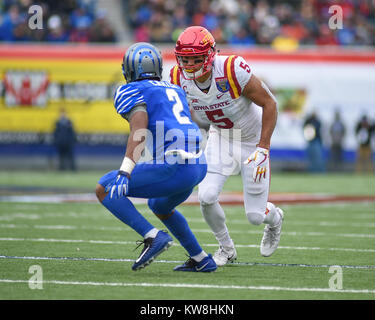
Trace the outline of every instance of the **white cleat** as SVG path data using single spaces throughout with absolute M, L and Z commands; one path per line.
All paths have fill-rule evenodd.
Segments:
M 280 222 L 275 226 L 273 227 L 268 226 L 270 225 L 266 225 L 264 229 L 264 234 L 261 243 L 260 247 L 260 251 L 262 256 L 267 257 L 271 256 L 277 248 L 280 241 L 281 231 L 284 215 L 283 211 L 279 208 L 276 208 L 277 212 L 280 214 L 281 218 Z
M 216 262 L 217 266 L 223 266 L 228 263 L 233 261 L 236 260 L 237 256 L 236 248 L 232 247 L 220 246 L 218 250 L 215 253 L 213 257 L 214 261 Z

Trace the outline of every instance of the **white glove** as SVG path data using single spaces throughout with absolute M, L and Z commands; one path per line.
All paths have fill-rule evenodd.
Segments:
M 253 166 L 254 168 L 253 172 L 253 176 L 254 182 L 260 182 L 262 178 L 266 179 L 267 170 L 269 162 L 269 152 L 267 149 L 263 148 L 257 147 L 255 151 L 250 155 L 246 161 L 244 161 L 244 164 L 249 164 Z
M 199 158 L 202 154 L 203 153 L 202 149 L 197 153 L 193 153 L 187 152 L 181 149 L 177 149 L 175 150 L 169 150 L 165 152 L 165 156 L 173 155 L 175 156 L 179 155 L 182 159 L 193 159 Z

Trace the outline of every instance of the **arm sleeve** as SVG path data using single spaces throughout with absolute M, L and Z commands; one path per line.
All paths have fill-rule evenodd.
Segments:
M 137 112 L 147 112 L 146 104 L 139 104 L 132 108 L 128 113 L 122 114 L 121 114 L 123 118 L 125 118 L 129 123 L 130 121 L 132 116 Z

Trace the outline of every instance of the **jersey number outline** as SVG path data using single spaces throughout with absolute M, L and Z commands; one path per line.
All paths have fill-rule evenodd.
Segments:
M 232 121 L 228 118 L 226 118 L 222 109 L 216 109 L 218 110 L 209 111 L 205 111 L 207 117 L 211 122 L 215 123 L 217 127 L 224 129 L 228 129 L 233 128 L 234 125 Z M 220 123 L 222 123 L 222 125 L 217 125 Z
M 190 118 L 186 116 L 182 116 L 181 113 L 183 110 L 183 105 L 180 98 L 178 94 L 174 89 L 168 88 L 167 90 L 166 88 L 166 93 L 169 100 L 170 101 L 175 102 L 175 103 L 172 108 L 173 113 L 177 121 L 181 124 L 191 124 Z

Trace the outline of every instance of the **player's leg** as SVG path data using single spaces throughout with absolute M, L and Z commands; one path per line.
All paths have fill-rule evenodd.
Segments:
M 219 243 L 227 245 L 233 244 L 230 238 L 226 237 L 227 229 L 225 222 L 226 218 L 223 210 L 219 203 L 219 196 L 222 190 L 223 185 L 228 177 L 217 173 L 213 173 L 209 172 L 204 179 L 198 186 L 198 197 L 200 204 L 201 209 L 204 218 L 212 230 Z M 224 238 L 220 237 L 220 236 L 224 235 Z
M 59 152 L 58 150 L 59 154 L 59 170 L 63 171 L 64 169 L 65 171 L 65 155 L 64 151 L 60 146 Z
M 64 147 L 63 156 L 63 170 L 69 170 L 69 151 L 68 147 Z
M 175 207 L 186 200 L 190 195 L 193 189 L 181 193 L 166 197 L 149 199 L 148 204 L 151 210 L 162 222 L 176 238 L 189 254 L 191 262 L 189 266 L 183 265 L 174 268 L 175 271 L 195 271 L 208 272 L 216 270 L 216 265 L 211 256 L 204 251 L 199 244 L 195 236 L 191 230 L 186 219 Z
M 205 220 L 213 232 L 215 237 L 219 243 L 219 248 L 214 255 L 214 259 L 218 266 L 222 266 L 231 261 L 235 260 L 237 256 L 233 241 L 230 236 L 226 223 L 226 219 L 225 214 L 218 200 L 220 193 L 225 182 L 228 177 L 217 173 L 207 173 L 206 177 L 199 185 L 198 196 L 202 213 Z
M 105 174 L 100 180 L 96 188 L 96 194 L 100 202 L 114 215 L 125 224 L 129 226 L 144 238 L 143 243 L 144 243 L 144 247 L 138 259 L 137 259 L 132 267 L 133 270 L 137 270 L 146 266 L 152 262 L 158 255 L 169 247 L 170 247 L 173 241 L 171 237 L 166 233 L 155 228 L 148 220 L 144 218 L 127 197 L 123 197 L 118 199 L 112 199 L 110 198 L 106 189 L 117 176 L 117 170 Z
M 186 190 L 190 191 L 193 187 L 202 180 L 205 174 L 206 164 L 188 165 L 183 166 L 176 164 L 174 165 L 162 164 L 142 163 L 136 165 L 133 171 L 129 184 L 129 197 L 151 198 L 162 197 L 179 193 Z M 108 195 L 108 188 L 117 176 L 117 170 L 108 173 L 101 178 L 96 190 L 96 194 L 103 205 L 111 212 L 122 221 L 130 226 L 144 237 L 144 234 L 151 230 L 151 225 L 145 222 L 147 221 L 135 208 L 131 201 L 125 197 L 118 199 L 111 199 Z M 186 166 L 190 171 L 187 173 L 179 169 Z M 189 169 L 196 166 L 199 170 L 191 170 Z
M 167 163 L 158 165 L 145 163 L 137 165 L 132 173 L 132 178 L 129 184 L 129 196 L 138 197 L 149 198 L 149 205 L 152 211 L 156 214 L 187 251 L 195 263 L 191 268 L 184 268 L 176 267 L 175 270 L 180 271 L 193 271 L 208 272 L 216 270 L 216 265 L 211 256 L 203 251 L 191 230 L 185 218 L 175 207 L 185 201 L 191 193 L 194 187 L 204 178 L 207 168 L 205 161 L 201 161 L 197 159 L 198 164 L 169 164 Z
M 268 170 L 268 179 L 263 179 L 259 182 L 254 182 L 252 174 L 254 169 L 248 165 L 243 165 L 241 173 L 243 184 L 244 203 L 246 215 L 250 223 L 254 225 L 266 224 L 260 248 L 261 254 L 264 256 L 270 256 L 277 248 L 280 239 L 282 222 L 283 222 L 283 211 L 272 203 L 268 201 L 270 181 L 270 170 Z
M 69 149 L 69 169 L 73 171 L 77 170 L 76 169 L 76 165 L 74 151 L 74 146 L 71 146 Z
M 111 199 L 106 191 L 107 186 L 116 178 L 117 174 L 117 170 L 110 172 L 106 174 L 100 179 L 96 188 L 96 194 L 100 202 L 114 215 L 121 221 L 129 226 L 139 234 L 144 237 L 148 231 L 154 228 L 138 211 L 133 204 L 127 197 L 123 197 L 118 199 Z
M 153 198 L 148 200 L 148 205 L 151 210 L 163 223 L 174 236 L 178 239 L 182 246 L 186 249 L 190 256 L 195 256 L 202 252 L 202 249 L 199 244 L 192 232 L 184 216 L 175 208 L 189 197 L 192 191 L 192 189 L 181 193 L 166 197 L 160 198 Z
M 129 197 L 153 198 L 158 198 L 158 201 L 150 200 L 152 210 L 156 213 L 164 214 L 167 218 L 163 222 L 186 248 L 188 252 L 199 260 L 207 257 L 207 253 L 203 252 L 187 224 L 186 219 L 177 211 L 173 208 L 182 202 L 191 194 L 193 187 L 199 183 L 205 175 L 206 171 L 206 164 L 188 165 L 170 165 L 166 163 L 158 165 L 147 163 L 141 163 L 134 168 L 131 179 L 129 183 Z M 121 214 L 127 216 L 126 211 Z M 202 272 L 207 270 L 198 270 Z M 135 216 L 140 219 L 139 215 Z M 107 179 L 111 180 L 111 176 Z
M 225 265 L 227 262 L 235 260 L 237 256 L 233 241 L 230 236 L 225 221 L 225 214 L 223 209 L 220 205 L 218 199 L 226 179 L 231 175 L 239 171 L 238 162 L 234 158 L 233 144 L 231 140 L 224 137 L 216 130 L 211 129 L 210 134 L 205 151 L 207 158 L 208 168 L 208 172 L 205 178 L 199 185 L 198 196 L 202 213 L 207 223 L 210 227 L 219 243 L 219 247 L 214 256 L 216 263 L 220 266 Z
M 158 183 L 158 192 L 161 192 L 166 196 L 153 198 L 149 199 L 148 204 L 152 212 L 157 215 L 168 229 L 177 239 L 189 254 L 192 263 L 187 267 L 185 264 L 181 266 L 177 266 L 174 270 L 179 271 L 193 271 L 208 272 L 216 270 L 216 265 L 211 256 L 204 251 L 199 244 L 195 236 L 191 230 L 186 219 L 176 208 L 180 204 L 184 202 L 189 197 L 192 192 L 194 187 L 203 179 L 206 173 L 206 165 L 199 165 L 187 164 L 185 165 L 178 165 L 174 174 L 167 180 Z M 155 193 L 143 186 L 143 190 L 150 195 Z

